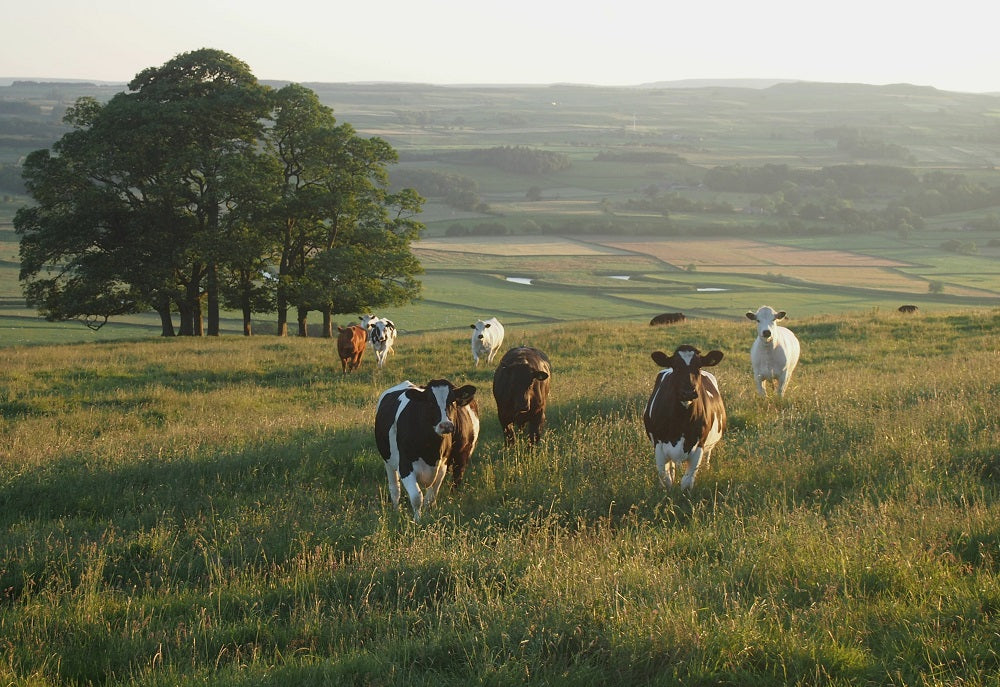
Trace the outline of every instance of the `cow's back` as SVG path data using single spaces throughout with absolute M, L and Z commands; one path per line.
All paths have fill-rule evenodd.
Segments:
M 377 449 L 384 460 L 388 461 L 392 456 L 392 450 L 390 436 L 396 432 L 395 424 L 408 401 L 404 395 L 407 389 L 416 387 L 411 382 L 405 381 L 383 392 L 380 396 L 377 403 L 375 421 L 375 437 Z

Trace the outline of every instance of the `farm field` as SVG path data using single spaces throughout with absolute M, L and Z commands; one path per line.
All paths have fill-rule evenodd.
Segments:
M 703 318 L 623 337 L 619 321 L 519 322 L 507 335 L 548 351 L 554 371 L 547 435 L 533 451 L 521 443 L 505 448 L 490 390 L 491 369 L 472 367 L 468 329 L 404 333 L 383 371 L 366 358 L 357 374 L 343 375 L 328 342 L 317 339 L 226 336 L 0 348 L 0 591 L 1 680 L 13 684 L 191 685 L 742 684 L 771 685 L 943 684 L 992 685 L 1000 665 L 996 617 L 1000 604 L 1000 421 L 995 410 L 1000 399 L 1000 309 L 949 309 L 907 317 L 888 310 L 797 316 L 791 326 L 803 343 L 803 356 L 786 400 L 757 399 L 749 373 L 750 324 Z M 392 509 L 371 428 L 376 396 L 403 378 L 421 382 L 438 377 L 477 385 L 483 431 L 460 493 L 446 487 L 418 526 L 406 508 Z M 684 343 L 725 352 L 716 372 L 731 420 L 726 435 L 689 495 L 660 485 L 641 425 L 642 409 L 657 369 L 648 354 Z

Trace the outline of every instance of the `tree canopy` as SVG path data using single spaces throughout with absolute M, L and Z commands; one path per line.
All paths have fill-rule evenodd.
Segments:
M 331 315 L 407 302 L 419 295 L 421 267 L 408 249 L 423 227 L 416 219 L 424 199 L 408 188 L 390 193 L 386 166 L 397 161 L 397 154 L 384 139 L 359 137 L 349 124 L 340 124 L 311 90 L 295 83 L 276 90 L 260 85 L 245 63 L 219 50 L 205 49 L 179 55 L 162 66 L 144 70 L 105 105 L 84 97 L 68 110 L 64 120 L 74 128 L 49 148 L 33 152 L 26 160 L 22 177 L 34 204 L 18 211 L 13 224 L 21 237 L 21 277 L 28 301 L 50 320 L 80 319 L 97 328 L 114 316 L 154 310 L 160 314 L 163 335 L 174 335 L 173 315 L 178 314 L 180 335 L 204 334 L 203 309 L 207 311 L 207 334 L 217 336 L 222 307 L 241 310 L 247 335 L 252 312 L 277 312 L 279 336 L 287 333 L 287 309 L 296 308 L 301 335 L 308 311 L 323 312 L 325 334 L 332 335 Z

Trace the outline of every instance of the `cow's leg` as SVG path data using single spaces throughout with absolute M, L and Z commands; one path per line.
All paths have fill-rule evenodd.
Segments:
M 754 377 L 756 386 L 756 390 L 759 396 L 766 397 L 766 392 L 763 383 L 764 379 L 763 375 L 759 374 L 755 374 Z
M 434 503 L 435 499 L 447 473 L 447 462 L 443 459 L 438 462 L 431 484 L 427 488 L 424 503 L 428 507 Z
M 398 507 L 400 498 L 400 492 L 399 475 L 397 469 L 389 461 L 385 461 L 385 467 L 387 475 L 388 485 L 391 498 L 394 507 Z
M 787 386 L 790 379 L 790 375 L 786 371 L 782 371 L 776 383 L 776 387 L 777 393 L 779 397 L 783 397 Z
M 545 418 L 542 417 L 536 420 L 534 419 L 527 421 L 528 440 L 532 444 L 536 444 L 540 439 L 544 430 Z
M 674 465 L 668 453 L 668 445 L 659 442 L 655 445 L 654 452 L 655 463 L 661 481 L 664 486 L 669 489 L 672 485 L 673 481 L 673 471 Z
M 690 453 L 688 457 L 688 467 L 686 472 L 681 481 L 681 489 L 688 490 L 694 486 L 696 474 L 699 468 L 701 459 L 703 454 L 703 450 L 701 446 L 696 446 Z
M 415 521 L 419 521 L 424 498 L 417 480 L 416 470 L 402 478 L 402 483 L 406 490 L 412 507 Z

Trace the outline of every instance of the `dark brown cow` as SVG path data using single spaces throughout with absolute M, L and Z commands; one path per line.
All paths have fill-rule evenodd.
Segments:
M 680 312 L 675 312 L 673 313 L 664 313 L 656 316 L 649 322 L 650 326 L 666 325 L 678 323 L 684 321 L 686 318 L 684 314 Z
M 527 432 L 530 443 L 534 444 L 540 439 L 545 425 L 545 407 L 550 387 L 551 367 L 546 354 L 535 348 L 523 346 L 510 349 L 502 358 L 493 378 L 493 393 L 497 406 L 498 417 L 505 436 L 505 443 L 509 445 L 515 441 L 514 424 L 520 429 L 527 425 Z
M 717 365 L 724 357 L 720 351 L 714 350 L 703 356 L 691 345 L 681 345 L 671 357 L 660 351 L 652 353 L 652 360 L 663 368 L 658 374 L 643 415 L 646 432 L 654 447 L 654 457 L 661 480 L 668 488 L 672 485 L 674 467 L 687 460 L 688 466 L 681 482 L 682 489 L 690 489 L 694 485 L 696 473 L 703 459 L 707 468 L 712 449 L 722 437 L 727 421 L 725 407 L 715 377 L 701 368 Z
M 910 304 L 905 304 L 898 307 L 898 312 L 903 313 L 910 314 L 914 313 L 918 311 L 918 306 Z
M 337 344 L 338 354 L 342 364 L 343 373 L 352 372 L 359 367 L 366 346 L 367 334 L 364 328 L 356 325 L 351 325 L 345 328 L 338 326 L 338 337 Z
M 446 379 L 435 379 L 422 388 L 407 380 L 383 392 L 378 400 L 375 419 L 375 439 L 378 450 L 384 460 L 392 502 L 397 507 L 400 499 L 400 480 L 407 491 L 415 520 L 419 520 L 422 508 L 432 504 L 450 465 L 456 489 L 461 486 L 463 473 L 478 440 L 480 424 L 478 405 L 475 397 L 476 387 L 469 385 L 457 387 Z M 426 499 L 420 488 L 427 489 Z

